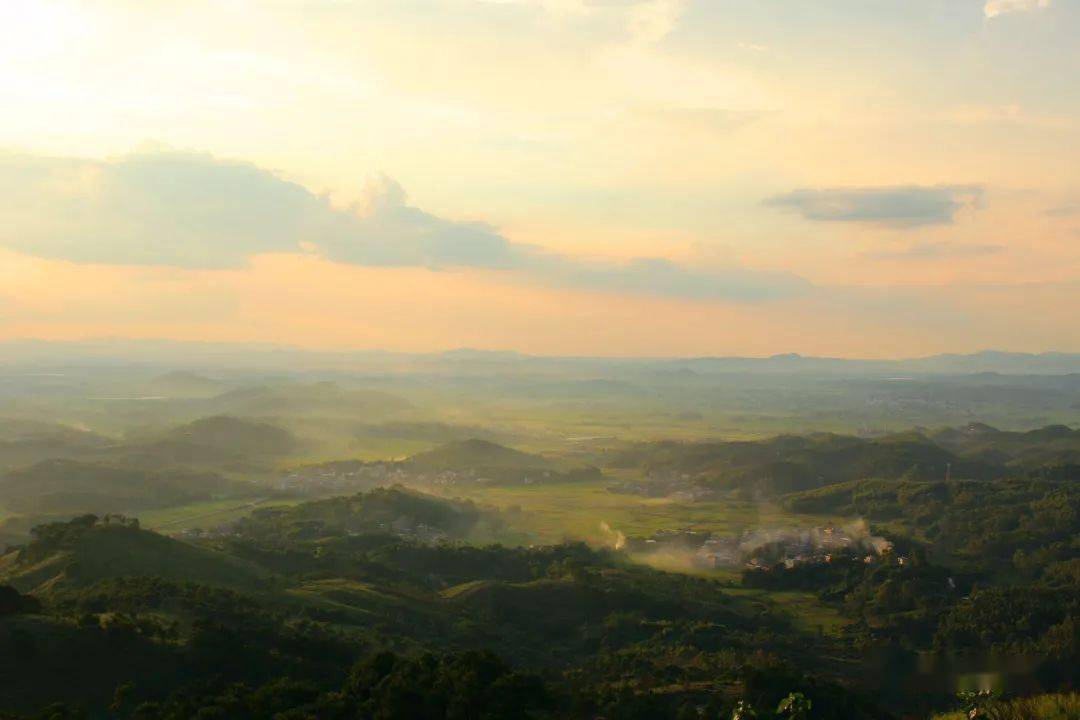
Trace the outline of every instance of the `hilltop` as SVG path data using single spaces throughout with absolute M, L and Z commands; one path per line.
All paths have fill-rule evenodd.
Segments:
M 472 502 L 451 500 L 395 486 L 347 496 L 309 502 L 292 507 L 260 509 L 238 524 L 237 531 L 242 536 L 273 541 L 277 538 L 294 538 L 298 539 L 369 534 L 383 534 L 429 541 L 454 538 L 461 539 L 471 534 L 482 521 L 489 525 L 501 523 L 497 513 L 479 508 Z
M 474 438 L 467 440 L 449 443 L 408 458 L 400 464 L 407 472 L 422 473 L 453 473 L 457 480 L 468 480 L 498 483 L 532 483 L 569 482 L 600 479 L 600 471 L 596 468 L 567 461 L 524 452 L 488 441 Z
M 249 455 L 286 455 L 298 450 L 300 442 L 292 433 L 274 425 L 223 415 L 200 419 L 175 429 L 167 434 L 167 439 Z
M 536 469 L 553 468 L 555 462 L 541 456 L 516 450 L 490 441 L 474 438 L 445 444 L 432 450 L 414 455 L 407 459 L 407 463 L 415 467 L 433 470 L 443 470 L 469 468 L 502 469 Z
M 190 371 L 172 371 L 153 378 L 146 383 L 145 390 L 148 394 L 179 398 L 210 398 L 221 394 L 228 389 L 228 384 Z
M 0 560 L 0 581 L 24 592 L 90 584 L 108 578 L 150 576 L 222 587 L 258 587 L 269 577 L 269 573 L 247 562 L 209 548 L 196 546 L 139 528 L 136 522 L 117 516 L 85 515 L 66 522 L 51 523 L 34 528 L 31 542 Z

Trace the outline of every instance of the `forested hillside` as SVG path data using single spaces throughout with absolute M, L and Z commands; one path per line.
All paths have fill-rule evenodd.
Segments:
M 0 558 L 0 692 L 18 717 L 30 717 L 55 702 L 94 718 L 279 717 L 412 718 L 419 706 L 428 718 L 729 718 L 740 701 L 763 717 L 791 717 L 778 706 L 811 702 L 811 718 L 888 718 L 949 708 L 964 661 L 992 669 L 1030 692 L 1058 690 L 1080 682 L 1078 479 L 1069 454 L 1074 432 L 1059 427 L 1021 434 L 972 426 L 867 439 L 833 435 L 785 436 L 756 441 L 633 443 L 608 451 L 555 458 L 477 440 L 459 441 L 400 461 L 315 463 L 291 471 L 296 476 L 371 490 L 254 508 L 209 530 L 163 534 L 141 527 L 133 510 L 247 490 L 221 473 L 180 465 L 166 471 L 75 460 L 48 460 L 5 475 L 8 508 L 24 503 L 53 514 Z M 560 495 L 606 500 L 611 523 L 644 522 L 652 534 L 628 536 L 598 520 L 592 546 L 572 540 L 548 545 L 530 538 Z M 210 448 L 209 427 L 251 436 L 245 453 L 256 453 L 264 427 L 213 420 L 179 432 Z M 711 513 L 769 506 L 760 516 L 736 517 L 733 532 L 675 525 L 679 518 L 710 521 Z M 62 674 L 76 677 L 60 687 L 49 679 Z

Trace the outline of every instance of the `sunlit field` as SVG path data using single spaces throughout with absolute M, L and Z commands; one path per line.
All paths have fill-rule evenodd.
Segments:
M 456 488 L 450 492 L 504 509 L 519 508 L 524 512 L 517 526 L 534 535 L 537 542 L 558 542 L 574 538 L 601 544 L 614 543 L 614 533 L 642 536 L 650 535 L 660 530 L 687 529 L 717 533 L 737 533 L 756 527 L 829 524 L 830 518 L 793 515 L 770 503 L 733 500 L 690 502 L 610 492 L 604 482 L 590 483 L 575 483 L 523 485 L 510 487 Z
M 173 533 L 198 528 L 207 529 L 226 524 L 248 515 L 256 508 L 283 507 L 297 504 L 299 499 L 276 499 L 272 500 L 256 498 L 249 500 L 228 500 L 201 502 L 158 510 L 141 511 L 137 516 L 142 526 L 164 533 Z

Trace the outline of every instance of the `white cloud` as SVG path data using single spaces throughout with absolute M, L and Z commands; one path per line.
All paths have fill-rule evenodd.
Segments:
M 801 189 L 769 198 L 765 201 L 767 205 L 798 212 L 807 220 L 826 222 L 862 222 L 897 228 L 915 228 L 932 225 L 953 223 L 958 212 L 964 208 L 980 208 L 984 190 L 979 186 L 943 185 L 939 186 L 913 186 Z
M 250 163 L 222 160 L 206 154 L 155 150 L 104 161 L 0 155 L 0 244 L 27 255 L 85 263 L 217 270 L 244 267 L 252 256 L 274 253 L 317 253 L 334 262 L 374 267 L 470 268 L 510 272 L 533 284 L 601 291 L 692 299 L 755 302 L 801 294 L 810 288 L 809 282 L 788 273 L 761 271 L 743 267 L 695 268 L 652 256 L 619 261 L 585 259 L 510 240 L 489 224 L 445 219 L 411 205 L 402 186 L 384 175 L 373 180 L 363 201 L 344 209 L 332 206 L 326 198 Z
M 1048 8 L 1052 4 L 1052 0 L 987 0 L 984 6 L 984 13 L 987 18 L 994 18 L 1005 14 L 1017 12 L 1025 12 L 1040 9 Z

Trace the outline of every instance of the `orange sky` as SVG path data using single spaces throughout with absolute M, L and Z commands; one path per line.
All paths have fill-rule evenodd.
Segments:
M 546 354 L 669 355 L 802 353 L 873 358 L 985 349 L 1080 351 L 1080 101 L 1075 79 L 1080 71 L 1080 6 L 1064 0 L 910 0 L 895 5 L 823 0 L 813 10 L 779 0 L 633 0 L 613 4 L 582 0 L 248 1 L 11 0 L 0 7 L 0 95 L 9 99 L 0 118 L 0 338 L 81 339 L 108 336 L 271 342 L 323 348 L 379 348 L 420 351 L 465 346 Z

